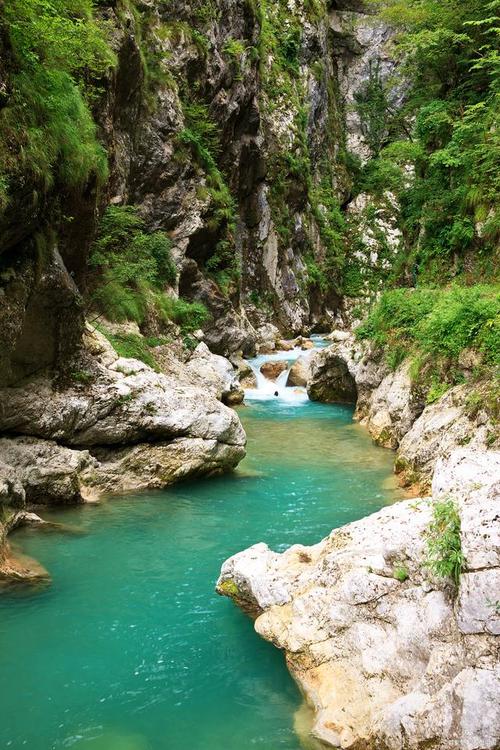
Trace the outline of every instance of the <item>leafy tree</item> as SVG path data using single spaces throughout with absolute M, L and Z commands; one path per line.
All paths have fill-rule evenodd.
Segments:
M 357 188 L 379 194 L 386 187 L 396 192 L 402 207 L 403 228 L 409 252 L 405 260 L 407 268 L 419 279 L 437 281 L 467 273 L 466 257 L 473 255 L 476 277 L 485 274 L 494 275 L 495 254 L 500 236 L 499 196 L 500 192 L 500 138 L 498 127 L 500 92 L 500 56 L 498 52 L 498 37 L 500 33 L 500 0 L 439 0 L 382 0 L 378 5 L 380 14 L 398 29 L 396 49 L 400 56 L 404 73 L 410 84 L 402 112 L 410 138 L 381 148 L 383 93 L 374 71 L 359 102 L 376 158 L 364 168 Z M 394 170 L 399 166 L 400 176 Z

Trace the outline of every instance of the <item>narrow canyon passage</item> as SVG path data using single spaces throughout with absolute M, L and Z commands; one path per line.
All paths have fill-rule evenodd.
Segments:
M 36 593 L 11 593 L 0 599 L 0 692 L 2 696 L 0 748 L 42 750 L 77 747 L 92 750 L 299 750 L 300 744 L 294 730 L 294 714 L 302 702 L 278 651 L 251 634 L 252 623 L 231 604 L 213 592 L 222 561 L 255 542 L 265 541 L 277 551 L 295 543 L 314 544 L 336 527 L 368 514 L 400 496 L 392 478 L 392 453 L 375 447 L 364 430 L 352 422 L 352 408 L 315 404 L 288 389 L 287 398 L 249 399 L 239 412 L 248 435 L 248 456 L 234 475 L 180 485 L 167 491 L 112 499 L 99 505 L 46 514 L 47 518 L 75 527 L 83 533 L 46 534 L 25 530 L 13 535 L 12 542 L 42 562 L 52 575 L 52 586 Z

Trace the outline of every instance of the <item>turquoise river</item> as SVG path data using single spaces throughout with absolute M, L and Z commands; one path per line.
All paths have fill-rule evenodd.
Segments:
M 38 750 L 299 750 L 300 745 L 294 730 L 294 715 L 302 700 L 285 667 L 282 654 L 252 633 L 253 624 L 230 603 L 213 592 L 221 563 L 237 551 L 262 540 L 278 551 L 294 543 L 315 544 L 333 528 L 372 512 L 399 496 L 391 478 L 392 454 L 374 447 L 362 428 L 353 423 L 351 408 L 275 399 L 253 401 L 239 410 L 248 435 L 248 456 L 234 475 L 186 484 L 162 492 L 116 498 L 94 505 L 44 515 L 78 529 L 78 533 L 44 533 L 25 530 L 15 533 L 11 541 L 25 553 L 38 559 L 51 572 L 52 584 L 40 591 L 8 593 L 0 598 L 0 748 Z

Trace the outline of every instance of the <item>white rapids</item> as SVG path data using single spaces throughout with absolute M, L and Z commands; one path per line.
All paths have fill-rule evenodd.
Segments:
M 310 356 L 319 349 L 323 348 L 330 343 L 321 336 L 310 336 L 314 344 L 314 349 L 303 349 L 296 347 L 289 351 L 277 351 L 270 354 L 263 354 L 248 360 L 256 378 L 257 388 L 245 389 L 245 399 L 249 401 L 281 400 L 291 404 L 300 404 L 308 401 L 306 387 L 286 386 L 291 367 L 300 356 Z M 276 381 L 270 380 L 263 375 L 260 369 L 265 362 L 285 361 L 288 365 L 287 369 L 280 374 Z

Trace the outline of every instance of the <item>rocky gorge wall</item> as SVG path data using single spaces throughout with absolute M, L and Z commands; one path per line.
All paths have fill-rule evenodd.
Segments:
M 500 436 L 494 413 L 489 402 L 488 389 L 481 393 L 481 384 L 474 386 L 469 382 L 452 387 L 441 397 L 428 402 L 429 389 L 420 379 L 412 376 L 411 360 L 406 360 L 395 369 L 390 367 L 381 348 L 356 339 L 356 335 L 345 331 L 338 331 L 331 335 L 335 342 L 314 357 L 310 364 L 307 383 L 308 393 L 311 399 L 331 403 L 356 403 L 355 419 L 365 426 L 376 444 L 396 451 L 395 470 L 403 485 L 427 491 L 430 487 L 437 461 L 448 458 L 453 450 L 466 446 L 481 451 L 499 447 Z M 465 355 L 461 366 L 466 377 L 474 366 Z
M 195 0 L 191 3 L 100 2 L 96 13 L 107 33 L 109 65 L 96 81 L 84 70 L 80 88 L 85 89 L 99 141 L 107 155 L 107 171 L 91 170 L 83 182 L 73 182 L 56 160 L 50 175 L 25 157 L 37 129 L 10 135 L 4 145 L 11 171 L 0 178 L 0 358 L 1 506 L 7 517 L 27 503 L 78 502 L 102 492 L 161 486 L 187 475 L 208 474 L 234 467 L 243 455 L 245 439 L 237 416 L 222 405 L 240 400 L 234 369 L 206 350 L 226 355 L 254 351 L 257 343 L 275 339 L 280 332 L 298 333 L 329 325 L 342 310 L 343 252 L 339 229 L 344 205 L 349 202 L 351 178 L 346 160 L 347 146 L 364 150 L 362 128 L 353 109 L 354 91 L 368 75 L 372 59 L 383 59 L 384 76 L 394 69 L 384 45 L 391 34 L 356 2 L 307 3 Z M 120 358 L 85 320 L 101 320 L 93 302 L 96 269 L 88 261 L 101 218 L 107 207 L 135 206 L 147 232 L 167 234 L 175 267 L 175 282 L 165 293 L 205 305 L 210 314 L 198 339 L 206 342 L 192 354 L 182 346 L 180 327 L 166 325 L 149 310 L 141 326 L 127 322 L 112 331 L 173 341 L 159 350 L 156 372 L 130 356 Z M 0 17 L 0 116 L 6 119 L 18 104 L 19 51 L 4 13 Z M 44 128 L 51 113 L 43 107 L 30 125 Z M 87 157 L 73 145 L 75 160 Z
M 186 299 L 204 302 L 211 314 L 205 332 L 207 344 L 219 354 L 252 349 L 261 326 L 270 321 L 290 334 L 329 325 L 341 305 L 343 254 L 340 235 L 341 208 L 349 199 L 351 177 L 345 162 L 348 147 L 363 153 L 363 132 L 353 106 L 354 91 L 367 78 L 372 60 L 383 60 L 384 76 L 393 70 L 386 48 L 389 32 L 354 3 L 294 3 L 210 2 L 188 3 L 100 4 L 100 14 L 110 29 L 116 65 L 100 83 L 92 105 L 100 139 L 108 154 L 109 178 L 103 187 L 90 180 L 83 190 L 70 189 L 59 183 L 48 189 L 33 174 L 22 173 L 11 179 L 11 197 L 0 218 L 2 356 L 0 379 L 11 382 L 47 366 L 62 366 L 80 346 L 84 314 L 88 309 L 88 255 L 98 218 L 106 206 L 136 205 L 149 231 L 164 231 L 171 238 L 179 292 Z M 8 107 L 9 65 L 4 71 L 6 97 L 2 105 Z

